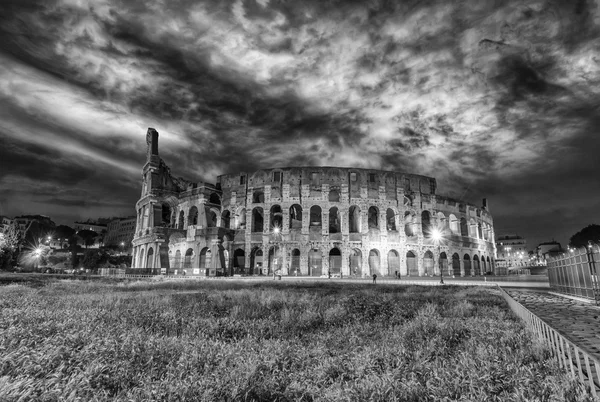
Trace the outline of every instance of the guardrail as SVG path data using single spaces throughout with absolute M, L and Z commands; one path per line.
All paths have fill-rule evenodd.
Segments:
M 600 360 L 597 359 L 578 347 L 514 299 L 503 289 L 499 287 L 502 294 L 514 313 L 523 320 L 532 333 L 545 343 L 548 344 L 553 355 L 557 360 L 560 367 L 566 371 L 570 371 L 572 377 L 580 382 L 586 390 L 595 397 L 600 396 Z

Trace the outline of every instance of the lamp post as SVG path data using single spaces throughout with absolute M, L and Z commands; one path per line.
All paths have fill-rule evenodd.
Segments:
M 442 236 L 443 238 L 441 231 L 436 228 L 434 228 L 431 232 L 431 236 L 435 244 L 439 245 L 438 246 L 438 264 L 440 272 L 440 284 L 444 284 L 443 275 L 443 268 L 441 262 L 441 246 Z
M 120 243 L 121 251 L 121 255 L 123 255 L 124 246 L 124 242 L 122 242 Z

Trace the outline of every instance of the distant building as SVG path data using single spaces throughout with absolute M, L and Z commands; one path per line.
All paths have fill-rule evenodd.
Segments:
M 529 254 L 527 250 L 527 242 L 525 238 L 515 234 L 509 234 L 505 235 L 501 235 L 496 238 L 497 260 L 497 267 L 508 270 L 529 265 Z
M 6 233 L 10 225 L 12 224 L 13 220 L 13 219 L 4 216 L 0 216 L 0 233 Z
M 536 247 L 536 254 L 537 260 L 541 265 L 546 265 L 546 262 L 550 257 L 554 257 L 564 252 L 563 248 L 559 242 L 553 240 L 553 241 L 541 243 Z
M 43 215 L 23 215 L 14 218 L 14 221 L 16 221 L 22 235 L 24 236 L 31 226 L 33 222 L 36 222 L 43 226 L 52 228 L 56 226 L 54 222 L 52 221 L 50 217 Z
M 107 223 L 103 222 L 103 223 L 96 221 L 88 219 L 87 221 L 83 222 L 74 222 L 72 226 L 77 232 L 81 230 L 90 230 L 95 232 L 99 234 L 106 233 L 107 229 Z
M 107 246 L 115 245 L 119 246 L 123 246 L 122 250 L 130 252 L 131 248 L 131 243 L 133 239 L 136 225 L 136 216 L 130 216 L 132 217 L 120 218 L 116 218 L 110 221 L 107 226 L 107 231 L 104 240 L 104 245 Z

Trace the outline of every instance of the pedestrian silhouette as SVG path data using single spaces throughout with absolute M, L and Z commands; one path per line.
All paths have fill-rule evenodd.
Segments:
M 373 274 L 373 284 L 377 283 L 376 282 L 377 275 L 375 274 Z

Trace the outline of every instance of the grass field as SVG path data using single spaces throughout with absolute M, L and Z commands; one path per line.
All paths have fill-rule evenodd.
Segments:
M 548 350 L 534 342 L 508 308 L 498 290 L 485 288 L 393 286 L 357 284 L 219 281 L 176 281 L 114 282 L 57 280 L 42 284 L 13 284 L 0 287 L 0 401 L 117 400 L 211 401 L 234 400 L 292 401 L 437 400 L 502 401 L 587 401 L 581 390 L 557 368 Z

